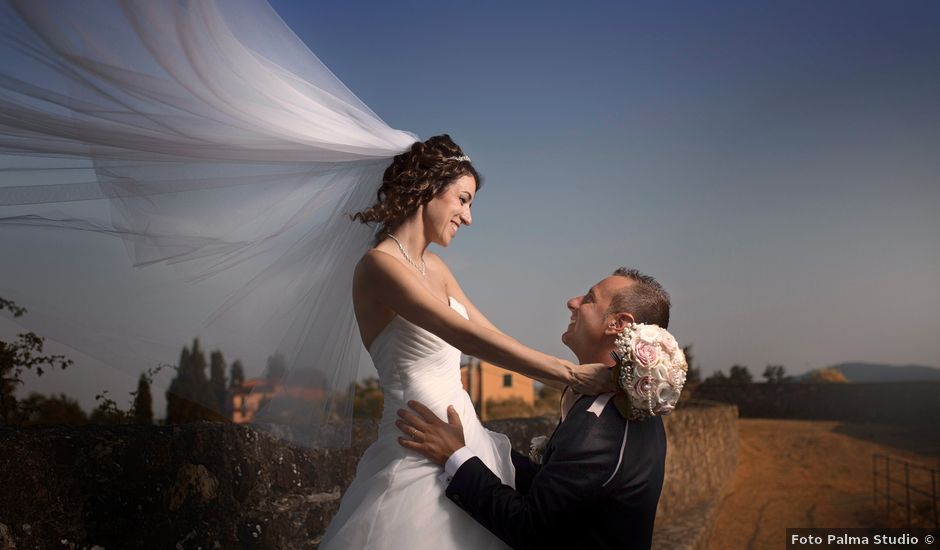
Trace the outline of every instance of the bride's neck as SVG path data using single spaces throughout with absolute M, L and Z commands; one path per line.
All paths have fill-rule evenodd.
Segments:
M 430 242 L 424 235 L 423 226 L 417 216 L 416 216 L 404 222 L 390 234 L 394 236 L 401 244 L 412 258 L 418 261 L 422 258 Z

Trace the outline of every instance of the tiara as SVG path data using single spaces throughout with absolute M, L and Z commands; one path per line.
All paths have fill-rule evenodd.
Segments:
M 446 157 L 442 160 L 448 161 L 453 160 L 453 161 L 462 162 L 462 161 L 471 162 L 471 160 L 469 156 L 463 155 L 461 156 Z

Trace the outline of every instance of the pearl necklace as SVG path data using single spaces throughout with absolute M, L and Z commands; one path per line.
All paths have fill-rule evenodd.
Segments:
M 405 260 L 414 267 L 418 270 L 422 277 L 426 278 L 426 262 L 422 256 L 422 261 L 420 266 L 412 259 L 405 249 L 400 241 L 390 233 L 386 233 L 387 236 L 396 242 Z

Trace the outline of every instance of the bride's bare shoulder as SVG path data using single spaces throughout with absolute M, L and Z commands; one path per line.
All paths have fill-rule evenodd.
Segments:
M 439 274 L 444 281 L 445 285 L 449 286 L 450 281 L 455 280 L 451 271 L 444 261 L 437 255 L 428 251 L 425 255 L 425 259 L 428 265 L 429 269 Z
M 357 264 L 354 273 L 354 284 L 358 285 L 370 285 L 380 279 L 393 278 L 401 277 L 403 268 L 400 262 L 395 259 L 391 254 L 379 248 L 372 248 L 365 253 Z
M 384 271 L 394 264 L 395 260 L 390 254 L 378 248 L 372 248 L 367 251 L 360 259 L 356 267 L 356 272 L 370 273 L 378 271 Z
M 450 271 L 445 262 L 438 255 L 433 253 L 434 252 L 427 251 L 424 256 L 424 258 L 429 268 L 438 271 L 449 273 Z

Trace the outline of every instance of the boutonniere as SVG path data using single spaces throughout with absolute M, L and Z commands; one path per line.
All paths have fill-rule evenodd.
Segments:
M 617 351 L 610 353 L 616 363 L 611 372 L 618 390 L 613 402 L 620 413 L 629 420 L 642 420 L 652 416 L 669 414 L 675 407 L 685 382 L 688 366 L 684 354 L 671 334 L 660 326 L 634 323 L 628 326 L 615 340 Z
M 541 436 L 537 436 L 532 438 L 529 452 L 529 456 L 532 461 L 537 464 L 541 464 L 544 456 L 544 452 L 549 438 L 543 435 Z

